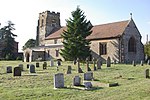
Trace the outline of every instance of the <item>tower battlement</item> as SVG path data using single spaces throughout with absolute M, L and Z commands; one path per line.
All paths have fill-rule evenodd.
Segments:
M 52 12 L 48 10 L 46 11 L 45 11 L 41 13 L 38 14 L 43 15 L 43 14 L 46 15 L 44 14 L 51 15 L 55 15 L 60 16 L 60 12 L 58 12 L 52 11 Z

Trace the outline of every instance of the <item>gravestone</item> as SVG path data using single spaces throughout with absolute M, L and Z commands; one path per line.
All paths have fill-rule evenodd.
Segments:
M 84 73 L 84 80 L 90 81 L 88 80 L 93 80 L 93 72 L 88 72 Z
M 22 72 L 23 70 L 23 64 L 19 64 L 19 66 L 21 69 Z
M 136 66 L 136 64 L 134 60 L 132 63 L 133 66 Z
M 54 65 L 54 60 L 52 58 L 50 61 L 50 66 L 53 67 Z
M 84 82 L 85 89 L 89 89 L 92 88 L 92 83 L 90 82 Z
M 111 61 L 110 57 L 108 57 L 106 62 L 106 66 L 109 67 L 111 67 Z
M 149 69 L 146 69 L 145 72 L 145 78 L 149 78 Z
M 21 76 L 21 68 L 19 67 L 15 67 L 14 69 L 13 76 Z
M 39 67 L 39 62 L 36 62 L 36 67 Z
M 35 73 L 35 66 L 32 64 L 31 63 L 29 69 L 30 73 Z
M 73 86 L 80 86 L 81 84 L 81 78 L 79 76 L 75 76 L 73 80 Z
M 144 65 L 142 59 L 140 65 L 143 66 Z
M 61 61 L 59 60 L 57 60 L 57 66 L 61 66 Z
M 89 61 L 87 57 L 86 62 L 86 67 L 87 71 L 91 71 L 90 67 L 89 66 Z
M 30 64 L 27 64 L 27 70 L 29 68 Z
M 59 74 L 55 74 L 54 77 L 54 88 L 63 88 L 64 86 L 64 74 L 62 73 L 57 73 Z
M 101 69 L 101 61 L 102 60 L 98 59 L 97 64 L 97 69 Z
M 43 64 L 43 69 L 47 69 L 47 63 L 45 61 Z
M 93 70 L 96 71 L 96 65 L 95 67 L 96 61 L 96 60 L 97 59 L 93 58 Z
M 6 73 L 12 73 L 12 66 L 8 66 L 6 70 Z
M 71 74 L 71 70 L 72 70 L 71 66 L 68 66 L 67 70 L 67 74 Z

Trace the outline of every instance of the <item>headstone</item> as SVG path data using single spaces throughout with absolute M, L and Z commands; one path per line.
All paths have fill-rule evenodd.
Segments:
M 109 67 L 111 67 L 111 61 L 110 57 L 108 57 L 106 62 L 106 66 Z
M 39 62 L 36 62 L 36 67 L 39 67 Z
M 27 65 L 27 69 L 28 69 L 30 65 L 28 63 Z
M 12 73 L 12 66 L 8 66 L 6 70 L 7 70 L 6 73 Z
M 88 89 L 92 88 L 92 83 L 90 82 L 84 82 L 84 85 L 86 89 Z
M 52 58 L 50 61 L 50 66 L 53 67 L 54 65 L 54 60 Z
M 86 67 L 87 71 L 91 71 L 90 67 L 89 66 L 89 61 L 87 57 L 86 62 Z
M 61 61 L 59 60 L 57 60 L 57 66 L 61 66 Z
M 68 66 L 67 70 L 67 74 L 71 74 L 71 70 L 72 70 L 71 66 Z
M 21 69 L 22 72 L 23 70 L 23 64 L 19 64 L 19 66 Z
M 35 73 L 35 66 L 32 64 L 31 63 L 29 69 L 30 73 Z
M 93 72 L 88 72 L 84 73 L 84 80 L 90 81 L 88 80 L 93 80 Z
M 145 72 L 145 78 L 149 78 L 149 69 L 146 69 Z
M 21 76 L 21 68 L 19 67 L 15 67 L 14 69 L 13 76 Z
M 101 61 L 102 60 L 98 59 L 97 64 L 97 69 L 101 69 Z
M 43 64 L 43 69 L 47 69 L 47 63 L 45 61 Z
M 136 66 L 136 64 L 134 60 L 132 63 L 133 66 Z
M 150 60 L 148 60 L 147 63 L 147 65 L 150 65 Z
M 141 59 L 141 64 L 139 65 L 143 66 L 144 65 L 142 60 Z
M 54 88 L 63 88 L 64 86 L 64 74 L 62 73 L 57 73 L 59 74 L 55 74 L 54 77 Z
M 81 84 L 81 78 L 79 76 L 75 76 L 73 80 L 73 86 L 80 86 Z
M 93 58 L 93 70 L 96 71 L 96 65 L 95 67 L 96 61 L 96 60 L 97 59 Z

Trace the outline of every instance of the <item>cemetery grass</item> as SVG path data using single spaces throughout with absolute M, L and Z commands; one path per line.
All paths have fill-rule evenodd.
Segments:
M 27 70 L 26 65 L 27 63 L 19 61 L 0 61 L 0 100 L 136 100 L 142 100 L 142 99 L 146 100 L 150 100 L 150 79 L 146 79 L 144 74 L 145 70 L 146 69 L 150 67 L 150 66 L 146 65 L 142 66 L 139 65 L 135 66 L 123 64 L 112 64 L 110 68 L 106 68 L 106 64 L 103 64 L 102 69 L 95 71 L 93 71 L 94 76 L 94 80 L 98 82 L 108 83 L 112 83 L 116 82 L 120 85 L 119 86 L 111 87 L 100 87 L 94 86 L 92 90 L 85 90 L 77 89 L 73 87 L 72 86 L 73 77 L 77 75 L 81 76 L 81 83 L 83 80 L 83 73 L 77 73 L 77 66 L 72 65 L 72 63 L 68 62 L 63 62 L 61 67 L 60 65 L 59 70 L 60 71 L 56 71 L 56 66 L 52 67 L 48 66 L 46 70 L 43 70 L 42 67 L 43 62 L 40 62 L 40 67 L 36 69 L 36 73 L 34 73 L 30 74 L 28 68 Z M 53 75 L 57 73 L 64 73 L 65 88 L 59 89 L 54 89 L 53 80 Z M 18 76 L 14 77 L 12 73 L 6 73 L 6 67 L 9 66 L 15 67 L 20 64 L 24 64 L 24 71 L 22 72 L 22 76 Z M 72 67 L 72 74 L 66 74 L 67 66 L 69 65 L 73 66 Z M 81 68 L 83 69 L 84 73 L 86 69 L 85 64 L 81 64 Z M 31 63 L 35 64 L 35 61 Z M 92 65 L 90 65 L 90 66 L 92 70 Z

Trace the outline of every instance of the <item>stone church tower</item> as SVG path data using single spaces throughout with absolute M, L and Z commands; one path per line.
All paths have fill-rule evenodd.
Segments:
M 37 37 L 36 35 L 37 46 L 41 46 L 45 45 L 44 41 L 46 37 L 57 30 L 61 28 L 60 21 L 60 14 L 59 12 L 55 13 L 55 12 L 46 11 L 41 13 L 40 12 L 39 17 L 37 29 Z

